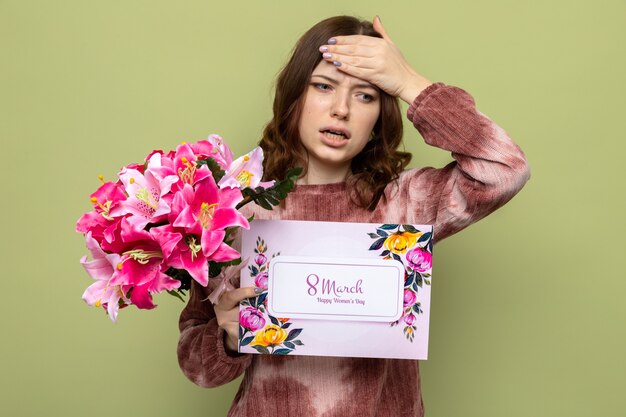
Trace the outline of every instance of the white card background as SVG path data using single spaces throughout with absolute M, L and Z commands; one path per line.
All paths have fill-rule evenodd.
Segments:
M 303 344 L 284 350 L 282 345 L 269 347 L 268 351 L 287 351 L 292 355 L 338 356 L 419 359 L 427 359 L 430 293 L 430 285 L 422 285 L 415 294 L 422 314 L 415 314 L 410 327 L 414 328 L 412 341 L 406 336 L 407 324 L 402 317 L 394 326 L 389 322 L 310 319 L 288 317 L 289 328 L 284 332 L 300 329 L 297 339 Z M 370 250 L 373 240 L 369 234 L 375 233 L 382 224 L 267 220 L 253 220 L 251 228 L 242 234 L 242 259 L 248 258 L 248 267 L 241 270 L 241 286 L 255 286 L 255 274 L 251 273 L 250 266 L 255 267 L 256 249 L 261 238 L 267 249 L 264 254 L 270 267 L 272 255 L 295 256 L 306 258 L 334 258 L 340 261 L 347 259 L 381 260 L 381 250 Z M 248 340 L 247 344 L 238 349 L 244 353 L 260 353 L 252 346 L 257 343 L 258 333 L 264 330 L 244 333 L 240 340 Z M 432 225 L 412 225 L 422 233 L 432 233 Z M 266 328 L 271 325 L 267 309 L 265 313 Z M 272 297 L 268 294 L 265 300 L 266 306 Z M 284 299 L 286 295 L 282 293 L 278 299 Z

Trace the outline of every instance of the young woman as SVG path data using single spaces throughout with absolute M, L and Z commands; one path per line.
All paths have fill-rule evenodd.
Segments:
M 273 211 L 255 210 L 256 218 L 325 221 L 434 224 L 436 242 L 455 233 L 492 212 L 512 198 L 529 178 L 529 169 L 523 153 L 500 127 L 476 109 L 473 98 L 466 91 L 440 82 L 432 83 L 412 69 L 385 31 L 378 17 L 372 23 L 345 16 L 323 20 L 305 33 L 296 45 L 292 57 L 278 77 L 272 119 L 265 128 L 260 144 L 265 151 L 265 179 L 282 178 L 288 169 L 295 166 L 305 167 L 305 172 L 282 206 Z M 239 300 L 256 296 L 253 286 L 225 292 L 215 306 L 204 300 L 213 288 L 203 288 L 194 284 L 189 301 L 180 318 L 179 363 L 186 376 L 199 386 L 212 387 L 227 383 L 246 372 L 228 416 L 423 416 L 418 362 L 405 360 L 298 356 L 244 355 L 237 353 Z M 411 156 L 396 149 L 401 144 L 402 126 L 398 97 L 409 104 L 407 116 L 428 144 L 450 151 L 454 160 L 445 167 L 404 170 Z

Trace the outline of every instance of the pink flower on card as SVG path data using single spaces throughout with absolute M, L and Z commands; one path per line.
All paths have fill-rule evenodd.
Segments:
M 404 322 L 409 326 L 413 325 L 414 322 L 416 318 L 415 315 L 411 314 L 404 316 Z
M 262 266 L 267 261 L 267 257 L 262 252 L 255 257 L 255 262 L 258 266 Z
M 266 323 L 266 321 L 261 312 L 257 309 L 251 306 L 243 308 L 240 312 L 240 324 L 245 328 L 252 331 L 256 331 L 263 328 Z
M 240 188 L 255 188 L 259 186 L 266 188 L 270 187 L 274 185 L 274 181 L 265 182 L 261 182 L 263 174 L 263 150 L 259 147 L 257 147 L 249 153 L 235 160 L 228 169 L 225 176 L 220 180 L 219 185 L 222 189 L 223 187 Z
M 432 254 L 422 249 L 423 248 L 416 247 L 416 248 L 409 250 L 406 255 L 406 258 L 410 267 L 414 270 L 422 273 L 426 272 L 432 268 Z
M 255 286 L 262 289 L 267 290 L 268 286 L 268 273 L 266 272 L 260 272 L 255 278 Z
M 405 289 L 404 292 L 404 300 L 403 304 L 405 308 L 408 307 L 413 306 L 415 303 L 417 298 L 415 293 L 411 290 L 409 289 Z

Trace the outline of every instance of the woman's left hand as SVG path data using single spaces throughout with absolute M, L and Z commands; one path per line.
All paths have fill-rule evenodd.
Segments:
M 336 44 L 321 45 L 320 50 L 323 54 L 323 59 L 336 65 L 338 69 L 350 75 L 372 83 L 390 95 L 398 97 L 410 104 L 421 91 L 432 83 L 414 70 L 408 63 L 397 46 L 392 41 L 383 28 L 380 19 L 377 15 L 373 22 L 374 30 L 381 34 L 382 38 L 361 35 L 341 36 L 335 36 Z

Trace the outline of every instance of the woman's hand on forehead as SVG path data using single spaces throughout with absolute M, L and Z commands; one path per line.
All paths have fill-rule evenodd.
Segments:
M 321 45 L 319 49 L 326 61 L 332 63 L 340 70 L 350 75 L 372 83 L 390 95 L 398 97 L 410 104 L 422 90 L 432 83 L 414 70 L 406 60 L 401 52 L 386 32 L 378 16 L 373 21 L 373 28 L 381 34 L 382 38 L 360 35 L 338 36 L 331 38 L 325 45 Z

